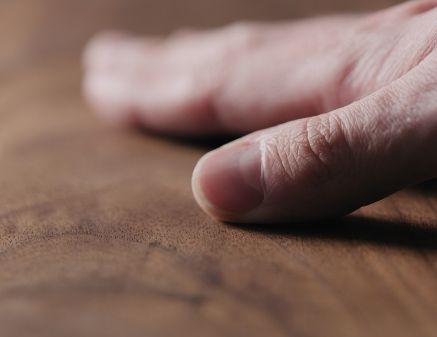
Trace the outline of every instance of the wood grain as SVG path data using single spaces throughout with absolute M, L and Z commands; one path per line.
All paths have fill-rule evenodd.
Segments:
M 0 8 L 0 336 L 7 336 L 286 336 L 436 336 L 437 329 L 437 186 L 433 183 L 401 192 L 344 219 L 318 224 L 263 228 L 230 226 L 211 220 L 198 209 L 191 195 L 190 176 L 197 159 L 208 149 L 208 145 L 177 141 L 132 131 L 113 130 L 96 121 L 82 101 L 80 94 L 80 52 L 86 40 L 100 28 L 115 27 L 146 33 L 165 33 L 179 26 L 215 26 L 238 19 L 283 19 L 333 11 L 366 10 L 384 7 L 397 1 L 258 0 L 249 2 L 242 0 L 162 0 L 157 2 L 134 0 L 1 0 Z

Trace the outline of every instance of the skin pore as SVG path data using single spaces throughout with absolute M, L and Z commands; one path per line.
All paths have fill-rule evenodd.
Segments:
M 161 133 L 201 136 L 236 133 L 244 137 L 209 153 L 199 161 L 193 174 L 193 192 L 200 206 L 209 214 L 223 221 L 251 223 L 283 223 L 312 220 L 343 215 L 407 186 L 437 176 L 437 156 L 434 145 L 437 141 L 437 1 L 422 0 L 408 2 L 377 13 L 319 18 L 287 23 L 241 23 L 214 30 L 178 32 L 167 37 L 139 37 L 117 32 L 99 34 L 89 43 L 84 56 L 85 69 L 84 94 L 100 117 L 118 125 L 138 125 Z

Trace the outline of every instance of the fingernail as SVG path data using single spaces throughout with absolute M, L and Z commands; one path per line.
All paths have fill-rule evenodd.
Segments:
M 221 148 L 207 155 L 200 160 L 193 174 L 193 188 L 196 199 L 200 205 L 206 212 L 211 214 L 224 220 L 229 220 L 232 215 L 242 215 L 254 209 L 262 203 L 264 196 L 261 181 L 261 153 L 258 144 L 233 144 Z

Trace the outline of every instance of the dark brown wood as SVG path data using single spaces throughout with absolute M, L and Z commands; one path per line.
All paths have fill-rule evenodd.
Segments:
M 0 336 L 7 336 L 318 336 L 436 336 L 437 329 L 437 187 L 430 184 L 404 191 L 341 220 L 318 224 L 262 228 L 229 226 L 210 219 L 199 210 L 191 195 L 190 176 L 196 161 L 208 148 L 204 145 L 183 142 L 135 132 L 110 129 L 95 119 L 80 97 L 80 52 L 85 42 L 94 32 L 107 27 L 130 29 L 144 33 L 164 33 L 180 26 L 215 26 L 239 19 L 283 19 L 325 12 L 381 8 L 397 1 L 244 0 L 146 0 L 1 0 L 0 6 Z

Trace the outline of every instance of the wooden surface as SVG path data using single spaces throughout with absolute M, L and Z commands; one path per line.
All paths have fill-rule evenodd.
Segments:
M 432 183 L 400 193 L 344 219 L 320 224 L 256 228 L 230 226 L 211 220 L 198 209 L 191 195 L 190 176 L 197 159 L 208 149 L 208 145 L 183 142 L 135 132 L 112 130 L 94 119 L 80 98 L 80 52 L 85 41 L 97 30 L 107 27 L 126 28 L 145 33 L 165 33 L 178 26 L 214 26 L 238 19 L 282 19 L 340 10 L 381 8 L 391 1 L 259 0 L 159 0 L 0 0 L 0 336 L 105 336 L 349 336 L 437 336 L 437 187 Z

